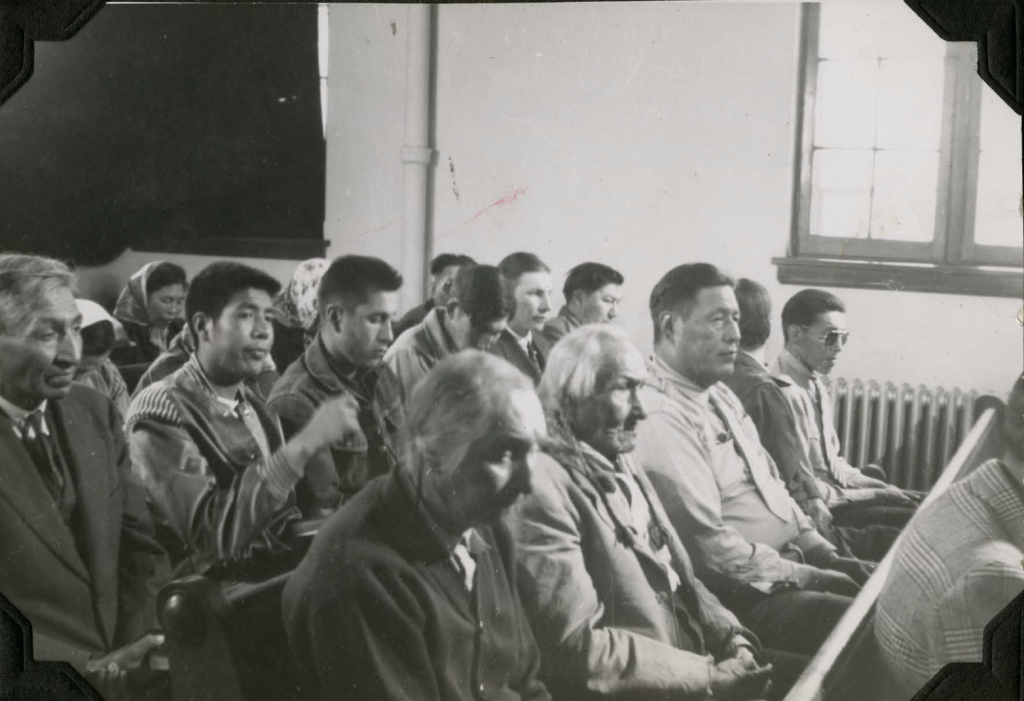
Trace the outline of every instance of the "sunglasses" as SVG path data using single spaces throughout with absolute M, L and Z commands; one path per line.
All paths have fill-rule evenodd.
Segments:
M 850 333 L 846 331 L 831 330 L 824 335 L 821 340 L 825 347 L 845 346 L 849 342 Z

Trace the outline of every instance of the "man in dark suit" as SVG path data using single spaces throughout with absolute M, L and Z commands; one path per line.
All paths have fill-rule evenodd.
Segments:
M 552 287 L 549 267 L 538 257 L 532 253 L 518 252 L 507 256 L 499 263 L 498 267 L 513 292 L 515 307 L 506 329 L 490 350 L 511 363 L 538 384 L 543 372 L 550 345 L 542 334 L 545 324 L 550 316 Z
M 156 625 L 155 595 L 170 573 L 166 554 L 155 540 L 142 489 L 132 476 L 120 416 L 110 400 L 92 389 L 72 382 L 81 351 L 80 316 L 74 297 L 74 275 L 59 261 L 27 255 L 0 254 L 0 589 L 32 623 L 35 659 L 65 661 L 92 675 L 89 680 L 103 689 L 106 682 L 121 683 L 127 672 L 139 668 L 148 651 L 162 642 L 162 636 L 146 632 Z

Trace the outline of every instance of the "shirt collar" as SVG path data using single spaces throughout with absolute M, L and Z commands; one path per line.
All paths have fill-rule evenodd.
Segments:
M 650 364 L 654 372 L 685 397 L 707 404 L 709 400 L 709 388 L 703 388 L 674 370 L 656 354 L 651 357 Z
M 532 340 L 532 330 L 528 331 L 525 336 L 520 336 L 510 327 L 505 327 L 520 346 L 525 350 L 527 350 L 528 346 Z
M 778 366 L 799 385 L 804 388 L 808 386 L 816 376 L 816 373 L 807 368 L 805 364 L 801 361 L 791 352 L 783 348 L 779 355 Z
M 618 456 L 614 463 L 604 455 L 584 441 L 576 440 L 577 444 L 581 453 L 587 461 L 596 462 L 599 467 L 605 470 L 615 472 L 623 472 L 621 461 L 622 456 Z
M 35 408 L 31 410 L 24 409 L 14 404 L 0 396 L 0 409 L 16 424 L 21 424 L 26 419 L 28 415 L 36 411 L 45 412 L 47 404 L 45 399 Z

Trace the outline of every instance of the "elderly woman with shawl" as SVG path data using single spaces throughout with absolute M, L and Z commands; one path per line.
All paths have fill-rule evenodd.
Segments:
M 170 342 L 181 330 L 184 324 L 182 317 L 187 286 L 187 278 L 184 270 L 177 265 L 161 261 L 154 261 L 144 266 L 132 276 L 119 295 L 113 315 L 123 326 L 131 345 L 115 350 L 110 359 L 118 365 L 150 364 L 168 348 Z

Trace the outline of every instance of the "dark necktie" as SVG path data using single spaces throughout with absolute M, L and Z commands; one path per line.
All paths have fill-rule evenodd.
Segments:
M 540 355 L 531 339 L 527 344 L 527 352 L 530 360 L 540 373 L 543 371 Z
M 45 432 L 43 415 L 41 411 L 34 411 L 26 417 L 22 425 L 22 441 L 24 446 L 34 463 L 45 485 L 55 499 L 59 499 L 64 487 L 64 479 L 55 459 L 55 455 L 51 439 Z

